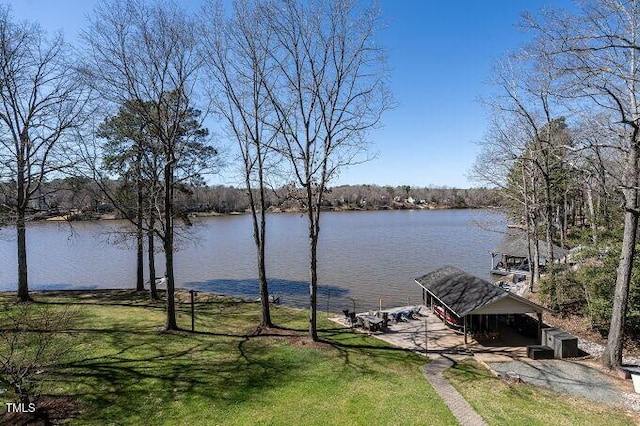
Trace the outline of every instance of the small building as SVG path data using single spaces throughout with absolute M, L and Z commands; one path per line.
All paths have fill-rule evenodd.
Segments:
M 423 288 L 423 303 L 428 306 L 450 326 L 457 327 L 464 333 L 465 345 L 467 341 L 467 334 L 490 331 L 497 332 L 499 321 L 509 326 L 520 320 L 515 318 L 525 314 L 533 314 L 537 315 L 536 334 L 539 343 L 542 335 L 542 314 L 547 309 L 535 303 L 501 288 L 485 280 L 467 273 L 453 266 L 444 266 L 414 280 Z M 524 320 L 530 317 L 525 316 Z
M 518 235 L 507 238 L 504 243 L 491 251 L 491 273 L 497 275 L 506 275 L 513 274 L 517 276 L 528 276 L 530 273 L 528 241 L 525 235 Z M 551 257 L 549 254 L 546 241 L 538 240 L 539 254 L 540 262 L 539 266 L 543 268 L 549 263 L 551 263 Z M 553 245 L 554 259 L 560 259 L 566 256 L 567 251 L 557 245 Z

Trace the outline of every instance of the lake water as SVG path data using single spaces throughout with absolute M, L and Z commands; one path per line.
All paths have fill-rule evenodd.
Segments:
M 319 309 L 336 311 L 356 304 L 358 311 L 377 307 L 382 299 L 383 308 L 421 301 L 421 292 L 414 279 L 444 265 L 453 265 L 480 277 L 489 278 L 490 260 L 489 252 L 503 240 L 506 223 L 504 215 L 495 212 L 478 210 L 409 210 L 405 211 L 329 212 L 322 214 L 319 250 Z M 27 231 L 29 278 L 30 289 L 135 288 L 135 252 L 133 242 L 114 244 L 126 226 L 125 222 L 101 221 L 64 224 L 49 222 L 29 223 Z M 250 215 L 201 218 L 179 238 L 179 249 L 174 258 L 177 286 L 246 297 L 257 297 L 258 290 L 255 255 Z M 268 234 L 267 268 L 272 293 L 284 303 L 304 307 L 308 300 L 308 247 L 306 217 L 299 214 L 273 214 L 268 216 Z M 16 290 L 17 280 L 14 228 L 0 229 L 0 290 Z M 161 253 L 156 254 L 158 276 L 164 272 Z

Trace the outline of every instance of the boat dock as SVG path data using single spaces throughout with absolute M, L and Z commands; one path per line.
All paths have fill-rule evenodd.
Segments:
M 446 354 L 468 356 L 475 356 L 480 362 L 497 362 L 510 360 L 514 358 L 526 357 L 526 346 L 532 343 L 531 339 L 520 336 L 515 332 L 510 336 L 502 335 L 498 339 L 489 341 L 479 341 L 471 337 L 465 345 L 464 336 L 460 331 L 447 326 L 427 305 L 412 305 L 389 308 L 379 311 L 380 313 L 395 314 L 410 310 L 419 311 L 412 319 L 396 321 L 390 318 L 386 330 L 379 329 L 373 330 L 362 327 L 353 327 L 357 331 L 365 333 L 392 345 L 425 355 L 436 354 Z M 352 327 L 350 320 L 347 315 L 329 318 L 333 321 L 347 327 Z M 355 315 L 378 317 L 378 311 L 371 311 Z

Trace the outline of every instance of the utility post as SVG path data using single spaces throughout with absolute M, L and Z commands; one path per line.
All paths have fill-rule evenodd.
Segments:
M 192 289 L 193 290 L 189 290 L 190 295 L 191 309 L 191 331 L 194 332 L 195 330 L 195 311 L 194 302 L 196 291 Z

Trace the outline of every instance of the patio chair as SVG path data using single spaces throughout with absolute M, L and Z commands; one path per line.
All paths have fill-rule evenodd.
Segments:
M 401 320 L 407 322 L 412 319 L 413 319 L 412 312 L 412 310 L 404 310 L 399 313 Z
M 364 318 L 363 321 L 363 327 L 367 330 L 372 331 L 372 326 L 368 318 Z
M 356 313 L 354 312 L 349 312 L 349 320 L 352 328 L 353 327 L 355 326 L 357 322 L 356 317 Z

